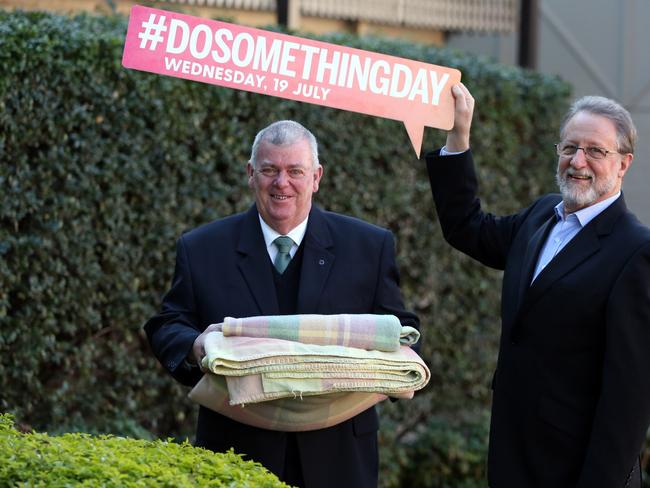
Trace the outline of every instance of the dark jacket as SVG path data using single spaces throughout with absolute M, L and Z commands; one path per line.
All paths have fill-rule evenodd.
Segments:
M 163 366 L 181 383 L 192 386 L 201 375 L 183 367 L 183 362 L 198 335 L 210 324 L 222 322 L 225 316 L 241 317 L 279 314 L 271 265 L 262 234 L 257 210 L 254 205 L 249 211 L 207 224 L 183 235 L 178 241 L 176 268 L 171 288 L 164 298 L 161 312 L 148 321 L 145 327 L 153 351 Z M 302 263 L 296 313 L 328 314 L 347 313 L 395 314 L 406 325 L 419 326 L 417 316 L 405 311 L 399 289 L 393 237 L 388 231 L 356 219 L 312 208 L 302 246 Z M 378 466 L 377 437 L 378 422 L 376 410 L 372 408 L 332 428 L 295 434 L 306 487 L 376 487 Z M 273 472 L 280 473 L 285 459 L 286 434 L 243 425 L 200 407 L 197 444 L 221 452 L 231 447 L 264 465 Z
M 584 227 L 558 254 L 530 285 L 537 258 L 554 221 L 554 206 L 562 200 L 560 194 L 546 195 L 515 215 L 500 217 L 483 212 L 476 194 L 478 187 L 470 151 L 459 155 L 440 157 L 437 151 L 426 156 L 434 200 L 445 238 L 452 246 L 491 267 L 504 270 L 501 309 L 502 327 L 498 362 L 494 380 L 488 470 L 491 487 L 616 488 L 625 486 L 629 473 L 638 460 L 650 418 L 650 232 L 627 210 L 622 196 Z

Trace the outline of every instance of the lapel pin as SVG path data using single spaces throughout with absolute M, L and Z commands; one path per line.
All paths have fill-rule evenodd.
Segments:
M 319 261 L 319 265 L 323 266 L 325 264 L 325 260 L 324 259 L 320 259 Z

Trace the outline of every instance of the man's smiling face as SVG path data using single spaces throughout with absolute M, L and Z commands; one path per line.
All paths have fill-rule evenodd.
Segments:
M 293 144 L 285 145 L 275 145 L 267 141 L 262 141 L 257 152 L 257 159 L 254 167 L 250 162 L 247 167 L 249 178 L 249 186 L 254 189 L 257 208 L 261 216 L 268 225 L 279 233 L 284 235 L 303 221 L 308 216 L 311 206 L 313 193 L 318 191 L 320 179 L 323 171 L 320 165 L 315 168 L 313 164 L 310 145 L 306 139 L 302 139 Z
M 612 121 L 605 117 L 582 111 L 573 116 L 566 125 L 563 133 L 562 144 L 571 144 L 580 148 L 597 147 L 609 151 L 605 158 L 597 160 L 589 157 L 582 148 L 577 150 L 573 156 L 559 156 L 556 180 L 562 194 L 566 212 L 573 212 L 594 204 L 616 194 L 620 191 L 623 177 L 632 159 L 632 154 L 618 154 L 618 148 L 616 127 Z

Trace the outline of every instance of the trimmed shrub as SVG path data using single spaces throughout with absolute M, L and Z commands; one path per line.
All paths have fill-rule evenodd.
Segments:
M 382 405 L 382 485 L 397 486 L 403 481 L 416 486 L 461 486 L 463 475 L 472 483 L 483 478 L 489 382 L 495 364 L 499 330 L 500 273 L 488 269 L 451 249 L 443 240 L 435 215 L 423 162 L 416 159 L 402 123 L 121 68 L 125 19 L 83 16 L 70 18 L 44 13 L 0 12 L 0 265 L 0 411 L 12 412 L 21 423 L 52 432 L 109 433 L 141 437 L 185 437 L 193 433 L 196 408 L 186 398 L 187 391 L 167 376 L 149 352 L 141 326 L 156 310 L 173 272 L 175 238 L 186 229 L 246 209 L 253 199 L 246 184 L 245 167 L 254 133 L 275 119 L 292 118 L 311 128 L 319 140 L 325 174 L 316 200 L 320 206 L 389 227 L 395 234 L 406 304 L 422 317 L 423 355 L 433 372 L 430 386 L 413 400 Z M 472 140 L 486 208 L 496 213 L 509 213 L 527 205 L 538 195 L 553 188 L 557 128 L 568 101 L 569 87 L 560 80 L 434 47 L 379 39 L 330 34 L 317 39 L 458 68 L 478 101 Z M 424 149 L 441 145 L 445 134 L 427 128 Z M 427 447 L 441 455 L 426 456 Z
M 177 488 L 202 486 L 219 487 L 288 487 L 258 463 L 244 460 L 233 452 L 217 453 L 194 447 L 186 441 L 181 444 L 161 440 L 153 441 L 139 440 L 109 436 L 94 437 L 86 434 L 66 434 L 55 437 L 42 433 L 20 433 L 14 427 L 12 417 L 0 414 L 0 455 L 4 461 L 0 465 L 0 486 L 39 486 L 56 487 L 75 486 L 134 487 L 151 486 Z

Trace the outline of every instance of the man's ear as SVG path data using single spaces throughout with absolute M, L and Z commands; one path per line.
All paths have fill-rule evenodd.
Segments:
M 313 189 L 313 193 L 317 192 L 319 188 L 319 184 L 321 177 L 322 179 L 323 171 L 323 166 L 319 164 L 317 169 L 314 172 Z
M 626 172 L 627 172 L 633 161 L 634 155 L 630 153 L 626 153 L 623 157 L 621 161 L 620 166 L 618 173 L 619 178 L 623 178 Z
M 248 186 L 253 189 L 254 179 L 254 168 L 250 160 L 247 164 L 246 169 L 248 176 Z

